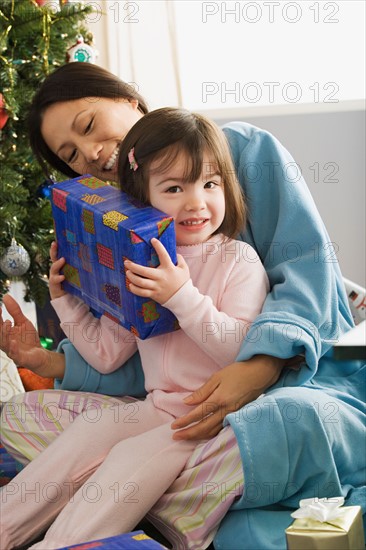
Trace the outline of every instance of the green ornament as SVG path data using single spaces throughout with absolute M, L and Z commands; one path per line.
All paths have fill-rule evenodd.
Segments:
M 53 348 L 54 341 L 52 338 L 44 337 L 40 337 L 40 342 L 42 347 L 48 350 L 52 350 Z

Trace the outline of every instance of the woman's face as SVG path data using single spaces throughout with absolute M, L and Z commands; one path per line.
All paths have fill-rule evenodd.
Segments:
M 120 143 L 131 128 L 143 115 L 138 109 L 138 100 L 116 99 L 92 97 L 84 98 L 56 103 L 47 108 L 44 114 L 41 129 L 42 136 L 50 149 L 55 154 L 77 173 L 82 174 L 89 173 L 103 180 L 117 181 L 118 154 Z

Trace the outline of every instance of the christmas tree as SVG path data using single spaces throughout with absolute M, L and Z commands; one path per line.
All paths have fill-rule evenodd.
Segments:
M 86 27 L 87 16 L 92 12 L 92 5 L 54 0 L 50 3 L 43 0 L 0 0 L 0 194 L 0 298 L 9 288 L 9 258 L 19 263 L 11 274 L 20 275 L 25 285 L 25 301 L 33 301 L 42 306 L 46 301 L 48 294 L 47 275 L 49 271 L 49 248 L 54 236 L 50 202 L 48 198 L 49 184 L 32 154 L 29 144 L 27 125 L 27 113 L 33 96 L 46 76 L 58 67 L 67 62 L 67 50 L 75 44 L 80 35 L 88 44 L 93 39 Z M 52 174 L 55 180 L 66 179 L 58 174 Z

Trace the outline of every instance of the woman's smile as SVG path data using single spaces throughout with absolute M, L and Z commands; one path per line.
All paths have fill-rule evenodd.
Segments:
M 119 144 L 114 150 L 113 152 L 106 163 L 103 168 L 105 170 L 111 170 L 115 167 L 119 152 Z

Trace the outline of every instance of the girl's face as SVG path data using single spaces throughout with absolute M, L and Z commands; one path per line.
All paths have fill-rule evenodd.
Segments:
M 203 170 L 201 176 L 196 182 L 186 183 L 183 180 L 185 165 L 185 155 L 180 155 L 171 168 L 165 171 L 155 172 L 154 168 L 162 162 L 152 162 L 150 169 L 149 186 L 149 200 L 154 207 L 173 217 L 175 221 L 176 240 L 178 245 L 192 245 L 205 242 L 221 226 L 225 213 L 225 201 L 223 183 L 220 175 L 214 171 L 212 162 L 209 157 L 205 155 L 203 161 Z
M 82 174 L 89 173 L 103 180 L 117 181 L 118 152 L 120 143 L 131 128 L 143 115 L 138 109 L 138 100 L 116 99 L 90 97 L 56 103 L 47 108 L 44 114 L 41 129 L 42 135 L 49 148 L 55 154 L 76 172 Z

